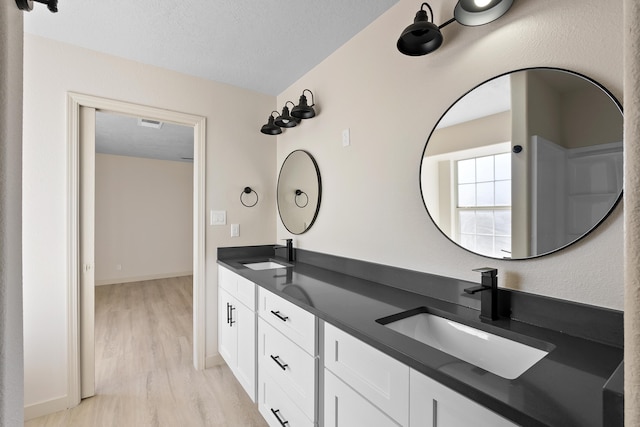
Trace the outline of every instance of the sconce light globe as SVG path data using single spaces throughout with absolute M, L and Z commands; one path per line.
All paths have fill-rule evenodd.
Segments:
M 513 0 L 459 0 L 454 10 L 454 17 L 457 22 L 466 26 L 477 26 L 486 24 L 492 22 L 505 14 L 513 4 Z

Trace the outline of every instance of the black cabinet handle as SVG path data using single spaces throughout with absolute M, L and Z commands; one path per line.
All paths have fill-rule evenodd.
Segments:
M 273 314 L 281 320 L 286 322 L 288 319 L 288 317 L 286 316 L 281 315 L 279 311 L 275 311 L 271 310 L 272 315 Z
M 275 410 L 272 408 L 271 407 L 271 411 L 281 425 L 282 427 L 286 427 L 286 426 L 288 423 L 288 421 L 284 421 L 280 418 L 279 414 L 280 410 Z
M 230 320 L 230 305 L 227 301 L 226 306 L 227 304 L 227 324 L 229 324 Z
M 433 399 L 433 423 L 433 427 L 437 427 L 438 425 L 438 404 L 437 400 Z
M 275 361 L 275 362 L 282 370 L 286 370 L 286 367 L 288 367 L 288 364 L 284 364 L 279 361 L 279 356 L 276 356 L 270 355 L 271 359 Z
M 230 306 L 230 320 L 229 325 L 231 326 L 235 323 L 236 323 L 233 319 L 233 310 L 235 310 L 235 306 L 234 308 L 231 304 Z

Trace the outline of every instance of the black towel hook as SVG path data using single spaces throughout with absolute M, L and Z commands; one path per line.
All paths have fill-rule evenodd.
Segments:
M 240 195 L 240 200 L 243 205 L 247 207 L 251 207 L 255 206 L 258 202 L 258 194 L 252 188 L 247 186 L 243 190 Z M 250 194 L 252 193 L 256 194 L 255 195 L 255 200 L 252 204 L 250 203 L 245 203 L 244 199 L 244 195 L 246 194 Z

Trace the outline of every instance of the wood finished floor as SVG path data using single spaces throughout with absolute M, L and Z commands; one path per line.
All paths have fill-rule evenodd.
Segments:
M 192 361 L 192 277 L 175 278 L 96 287 L 95 337 L 96 369 L 96 396 L 86 399 L 77 407 L 28 421 L 24 427 L 136 427 L 141 426 L 196 427 L 200 426 L 235 427 L 268 426 L 226 365 L 222 365 L 202 371 L 195 371 Z

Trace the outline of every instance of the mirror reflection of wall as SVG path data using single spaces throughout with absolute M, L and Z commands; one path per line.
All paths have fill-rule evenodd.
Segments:
M 429 215 L 444 234 L 459 245 L 475 253 L 496 258 L 528 258 L 552 252 L 581 238 L 604 219 L 620 198 L 622 187 L 622 115 L 618 103 L 597 84 L 577 74 L 558 69 L 528 69 L 506 74 L 482 84 L 457 101 L 443 116 L 429 138 L 421 165 L 421 190 Z
M 308 153 L 302 150 L 296 150 L 289 154 L 283 163 L 279 175 L 277 189 L 277 200 L 280 217 L 287 230 L 294 234 L 302 234 L 310 228 L 315 220 L 319 209 L 321 196 L 321 183 L 319 170 L 314 158 Z

